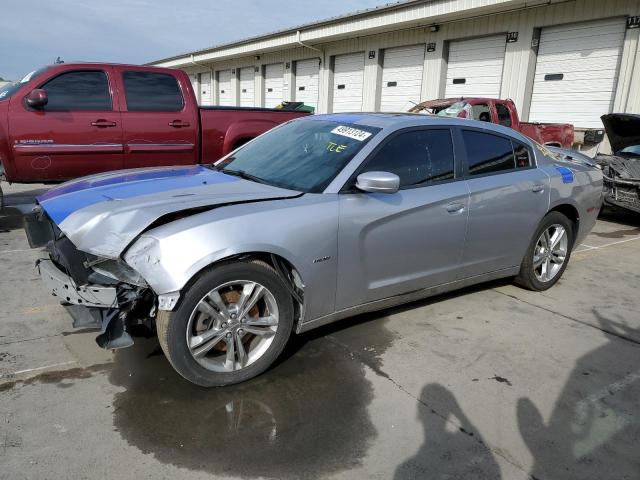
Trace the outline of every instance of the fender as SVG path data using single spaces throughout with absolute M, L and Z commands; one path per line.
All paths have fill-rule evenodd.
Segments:
M 270 120 L 249 120 L 234 123 L 227 129 L 223 144 L 223 156 L 234 150 L 238 141 L 244 139 L 252 139 L 271 129 L 280 123 Z

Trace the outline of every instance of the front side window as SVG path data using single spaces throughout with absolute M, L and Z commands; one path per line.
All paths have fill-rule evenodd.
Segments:
M 503 126 L 510 127 L 512 126 L 512 122 L 511 115 L 509 109 L 505 105 L 497 103 L 496 105 L 496 110 L 498 118 L 498 123 Z
M 177 80 L 173 75 L 162 73 L 157 73 L 138 71 L 124 71 L 123 76 L 126 102 L 128 111 L 163 111 L 170 112 L 181 111 L 184 105 L 183 98 Z
M 108 80 L 106 73 L 102 71 L 70 71 L 57 76 L 45 83 L 41 88 L 47 92 L 48 100 L 47 104 L 44 108 L 45 111 L 76 111 L 91 110 L 104 111 L 111 110 L 112 106 Z
M 20 81 L 12 82 L 6 84 L 0 87 L 0 101 L 8 99 L 25 84 L 37 78 L 50 67 L 44 67 L 38 70 L 33 71 L 23 77 Z
M 503 171 L 512 170 L 515 168 L 515 159 L 511 141 L 507 138 L 487 133 L 470 130 L 463 130 L 462 133 L 464 144 L 467 154 L 467 158 L 468 170 L 470 175 L 481 175 Z
M 454 179 L 454 156 L 452 138 L 449 129 L 426 129 L 424 130 L 416 130 L 398 134 L 386 143 L 375 155 L 371 160 L 366 162 L 362 171 L 382 171 L 396 174 L 400 179 L 400 188 L 427 184 Z
M 379 128 L 362 125 L 346 125 L 331 121 L 310 119 L 293 121 L 276 128 L 257 138 L 216 163 L 215 168 L 225 173 L 243 178 L 284 188 L 311 193 L 322 192 L 363 147 L 379 132 Z

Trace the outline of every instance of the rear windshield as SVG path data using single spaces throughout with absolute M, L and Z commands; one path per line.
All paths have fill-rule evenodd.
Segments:
M 1 87 L 0 88 L 0 101 L 6 100 L 9 98 L 25 84 L 38 77 L 45 71 L 49 68 L 44 66 L 43 68 L 31 72 L 24 76 L 21 80 L 7 84 Z
M 237 175 L 247 179 L 280 187 L 305 192 L 321 192 L 365 145 L 379 132 L 379 128 L 361 125 L 351 125 L 309 118 L 302 120 L 293 121 L 266 133 L 216 163 L 216 168 L 230 175 Z

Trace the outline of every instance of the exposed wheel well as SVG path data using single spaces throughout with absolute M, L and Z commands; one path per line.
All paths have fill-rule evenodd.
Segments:
M 254 138 L 248 137 L 244 137 L 246 138 L 243 138 L 236 140 L 233 146 L 232 150 L 234 150 L 247 143 L 253 139 Z
M 577 235 L 580 221 L 579 214 L 577 210 L 574 206 L 567 204 L 563 204 L 557 206 L 550 210 L 549 212 L 556 211 L 564 215 L 572 222 L 573 226 L 574 233 L 574 237 Z

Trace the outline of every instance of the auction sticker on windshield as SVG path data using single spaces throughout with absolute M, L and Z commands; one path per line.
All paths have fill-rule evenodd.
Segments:
M 347 137 L 359 141 L 363 141 L 370 137 L 372 134 L 369 132 L 351 127 L 343 126 L 338 126 L 331 131 L 331 133 Z

